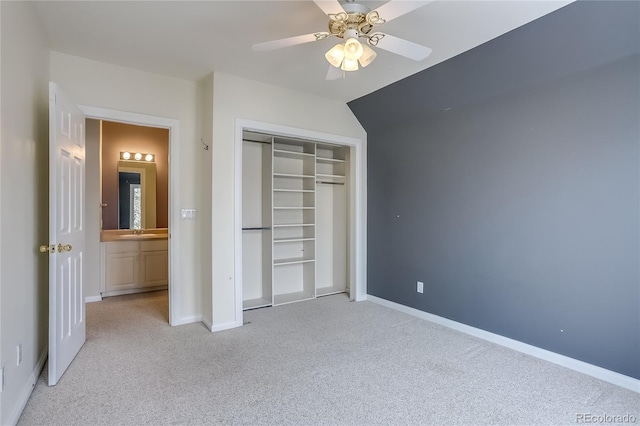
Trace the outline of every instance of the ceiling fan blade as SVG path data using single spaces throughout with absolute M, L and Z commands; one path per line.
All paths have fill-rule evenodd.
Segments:
M 395 54 L 399 55 L 418 61 L 425 59 L 431 54 L 432 49 L 391 35 L 386 34 L 383 38 L 379 39 L 375 47 L 377 47 Z
M 314 0 L 314 2 L 326 15 L 333 14 L 338 14 L 344 12 L 342 5 L 336 0 Z
M 340 79 L 344 77 L 344 71 L 342 71 L 340 67 L 335 67 L 331 65 L 330 65 L 326 76 L 326 80 L 335 80 Z
M 257 51 L 267 51 L 306 43 L 311 42 L 317 40 L 316 33 L 312 33 L 304 35 L 296 36 L 272 41 L 255 44 L 252 46 L 252 50 Z
M 419 8 L 431 2 L 433 0 L 427 0 L 421 1 L 419 0 L 413 1 L 391 0 L 386 3 L 375 10 L 379 15 L 383 19 L 388 22 L 396 18 Z

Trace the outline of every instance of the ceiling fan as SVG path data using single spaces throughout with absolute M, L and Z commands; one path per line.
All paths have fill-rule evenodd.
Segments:
M 327 80 L 333 80 L 343 77 L 345 71 L 358 71 L 358 65 L 365 67 L 372 63 L 378 53 L 371 47 L 379 48 L 417 61 L 423 60 L 428 57 L 432 50 L 424 46 L 387 34 L 375 31 L 376 27 L 423 6 L 432 0 L 422 1 L 414 0 L 410 1 L 392 0 L 373 10 L 352 0 L 341 3 L 337 0 L 314 0 L 315 4 L 329 17 L 328 32 L 317 32 L 252 45 L 253 51 L 268 51 L 310 42 L 323 40 L 333 36 L 343 40 L 328 51 L 324 56 L 330 64 Z M 359 39 L 366 39 L 366 44 L 360 43 Z

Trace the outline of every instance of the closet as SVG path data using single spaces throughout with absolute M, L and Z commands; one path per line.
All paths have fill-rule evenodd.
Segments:
M 247 309 L 289 303 L 349 291 L 348 274 L 348 177 L 349 151 L 348 147 L 246 131 L 243 135 L 242 166 L 242 229 L 243 308 Z

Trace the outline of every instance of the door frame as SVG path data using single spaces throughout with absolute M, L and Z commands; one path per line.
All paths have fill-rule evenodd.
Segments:
M 235 121 L 234 150 L 235 167 L 234 180 L 234 241 L 235 251 L 234 255 L 235 293 L 235 317 L 234 326 L 239 326 L 243 324 L 242 245 L 242 150 L 243 144 L 242 137 L 243 131 L 254 131 L 271 135 L 310 140 L 316 142 L 345 146 L 350 148 L 350 169 L 349 179 L 352 192 L 348 201 L 349 211 L 349 259 L 350 299 L 357 301 L 366 300 L 367 290 L 366 280 L 367 264 L 367 197 L 366 141 L 361 139 L 328 133 L 238 118 Z
M 79 105 L 87 119 L 103 120 L 148 127 L 169 129 L 169 164 L 168 171 L 169 177 L 168 212 L 169 242 L 168 240 L 169 278 L 168 292 L 169 298 L 169 324 L 173 326 L 181 324 L 175 316 L 178 310 L 181 283 L 177 278 L 179 274 L 177 258 L 173 253 L 178 253 L 181 237 L 180 227 L 178 225 L 179 211 L 176 203 L 178 191 L 180 132 L 180 121 L 175 119 L 89 106 Z

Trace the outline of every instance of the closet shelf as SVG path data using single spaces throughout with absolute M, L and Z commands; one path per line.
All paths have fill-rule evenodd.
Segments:
M 281 224 L 273 225 L 272 228 L 277 228 L 294 227 L 298 227 L 315 226 L 315 224 L 313 223 L 295 223 L 291 224 Z
M 304 157 L 306 156 L 311 157 L 315 156 L 315 154 L 302 152 L 293 151 L 278 149 L 274 149 L 273 151 L 274 155 L 280 157 L 297 158 Z
M 329 178 L 345 178 L 345 176 L 344 175 L 326 174 L 322 174 L 318 173 L 317 175 L 316 173 L 316 177 Z
M 343 159 L 339 159 L 320 157 L 316 157 L 316 161 L 322 163 L 345 163 L 345 160 Z
M 313 293 L 301 291 L 302 292 L 297 292 L 282 294 L 274 295 L 274 304 L 279 305 L 306 300 L 315 298 Z
M 315 262 L 315 259 L 295 258 L 289 258 L 285 259 L 274 259 L 274 263 L 273 261 L 274 266 L 290 265 L 295 264 L 299 264 L 306 263 Z
M 273 242 L 276 243 L 283 243 L 298 242 L 309 241 L 313 241 L 316 239 L 313 237 L 294 237 L 290 238 L 274 238 Z
M 313 178 L 316 176 L 310 175 L 293 174 L 281 173 L 273 173 L 274 178 L 275 177 L 288 178 Z
M 252 299 L 244 300 L 243 303 L 243 310 L 259 308 L 263 307 L 272 306 L 272 301 L 265 298 L 258 298 L 256 299 Z
M 314 207 L 303 207 L 292 206 L 288 207 L 273 207 L 275 211 L 276 210 L 312 210 L 316 208 Z
M 333 286 L 319 287 L 319 285 L 316 289 L 316 295 L 319 296 L 324 296 L 334 294 L 342 293 L 346 291 L 346 285 L 331 285 Z
M 311 193 L 315 192 L 314 190 L 304 189 L 290 189 L 278 188 L 274 188 L 273 191 L 276 192 L 282 192 L 301 193 Z

